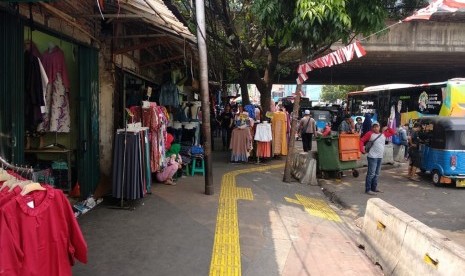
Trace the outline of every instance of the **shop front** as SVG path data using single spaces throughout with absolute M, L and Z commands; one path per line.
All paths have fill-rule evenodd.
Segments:
M 99 172 L 99 115 L 98 50 L 77 36 L 71 37 L 68 33 L 52 27 L 50 23 L 43 25 L 33 19 L 40 21 L 41 13 L 30 6 L 29 11 L 33 18 L 24 16 L 20 9 L 27 10 L 25 7 L 8 5 L 0 8 L 0 35 L 2 39 L 0 43 L 1 69 L 0 87 L 1 93 L 0 108 L 1 118 L 0 129 L 1 133 L 0 154 L 3 159 L 19 167 L 32 167 L 38 180 L 68 192 L 76 183 L 80 183 L 82 197 L 93 193 L 98 182 Z

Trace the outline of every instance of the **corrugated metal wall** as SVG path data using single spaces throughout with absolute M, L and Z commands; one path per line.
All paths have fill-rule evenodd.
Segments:
M 0 154 L 9 161 L 16 164 L 22 164 L 24 159 L 23 153 L 24 149 L 24 85 L 23 78 L 24 80 L 23 31 L 23 25 L 18 16 L 14 16 L 0 11 L 0 133 Z

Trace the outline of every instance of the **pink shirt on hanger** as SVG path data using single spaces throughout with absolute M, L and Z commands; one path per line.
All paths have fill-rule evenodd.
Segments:
M 52 83 L 57 79 L 57 73 L 60 73 L 63 83 L 63 84 L 67 91 L 69 91 L 70 83 L 66 66 L 64 52 L 57 46 L 56 46 L 50 50 L 45 51 L 42 55 L 41 60 L 44 68 L 49 79 L 49 82 Z

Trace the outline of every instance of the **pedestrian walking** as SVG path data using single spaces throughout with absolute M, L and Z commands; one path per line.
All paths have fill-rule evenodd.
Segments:
M 362 129 L 361 136 L 363 137 L 367 132 L 371 131 L 372 125 L 372 116 L 368 113 L 366 113 L 364 117 L 364 119 L 362 125 Z
M 366 177 L 365 186 L 365 193 L 370 195 L 374 195 L 375 193 L 382 192 L 377 188 L 378 184 L 378 178 L 380 173 L 382 160 L 385 148 L 386 138 L 390 137 L 396 133 L 395 130 L 388 127 L 383 127 L 382 131 L 378 122 L 373 122 L 371 131 L 367 132 L 360 140 L 360 151 L 363 153 L 367 153 L 368 168 Z
M 304 116 L 301 120 L 299 126 L 299 131 L 301 134 L 304 153 L 312 150 L 312 136 L 317 132 L 315 120 L 311 117 L 310 110 L 305 110 L 304 115 Z
M 408 130 L 408 124 L 403 125 L 405 126 L 400 126 L 398 132 L 398 133 L 400 140 L 400 146 L 401 144 L 404 148 L 404 159 L 407 160 L 408 158 L 408 150 L 409 146 L 407 130 Z
M 220 114 L 219 118 L 219 120 L 221 127 L 221 132 L 222 138 L 223 150 L 225 150 L 229 149 L 231 137 L 231 134 L 234 123 L 234 116 L 232 112 L 231 113 L 231 109 L 230 105 L 226 105 L 224 111 Z
M 419 166 L 420 159 L 419 158 L 419 145 L 420 141 L 419 132 L 421 128 L 419 123 L 415 123 L 413 127 L 411 135 L 409 141 L 409 151 L 408 149 L 410 161 L 409 169 L 407 177 L 412 180 L 416 181 L 420 181 L 419 180 L 417 176 L 417 169 Z

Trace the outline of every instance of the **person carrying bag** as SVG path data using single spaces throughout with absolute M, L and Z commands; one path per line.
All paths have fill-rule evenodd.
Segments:
M 302 140 L 303 148 L 304 152 L 307 152 L 312 150 L 312 137 L 316 132 L 316 127 L 315 120 L 311 117 L 310 112 L 310 110 L 305 110 L 304 117 L 301 121 L 301 127 L 304 122 L 304 120 L 306 120 L 304 128 L 300 128 Z M 309 128 L 309 124 L 310 126 L 310 131 Z
M 377 184 L 378 178 L 380 173 L 382 160 L 384 153 L 386 138 L 393 136 L 396 132 L 392 129 L 388 127 L 384 127 L 381 132 L 380 125 L 377 121 L 372 124 L 372 130 L 366 133 L 360 140 L 360 151 L 363 153 L 367 153 L 367 157 L 368 167 L 365 184 L 365 193 L 369 195 L 375 195 L 375 193 L 382 192 L 377 189 Z

